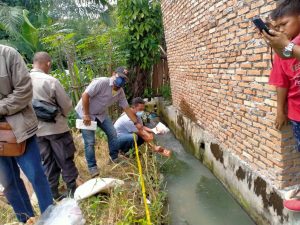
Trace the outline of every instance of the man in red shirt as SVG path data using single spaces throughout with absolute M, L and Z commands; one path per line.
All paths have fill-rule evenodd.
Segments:
M 287 124 L 289 119 L 292 123 L 294 132 L 298 145 L 298 149 L 300 152 L 300 62 L 298 59 L 292 58 L 285 59 L 281 58 L 276 54 L 272 71 L 270 77 L 269 84 L 276 86 L 277 94 L 277 116 L 275 124 L 277 129 L 281 129 L 283 125 Z M 300 1 L 290 1 L 294 4 L 281 4 L 271 13 L 271 17 L 275 22 L 276 27 L 278 31 L 284 33 L 289 39 L 291 48 L 285 50 L 284 54 L 292 54 L 292 45 L 300 45 Z

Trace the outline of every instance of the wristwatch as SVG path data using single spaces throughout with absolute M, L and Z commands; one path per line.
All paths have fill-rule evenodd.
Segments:
M 284 48 L 283 55 L 284 56 L 287 58 L 288 58 L 292 57 L 293 51 L 293 49 L 295 45 L 293 42 L 291 42 Z

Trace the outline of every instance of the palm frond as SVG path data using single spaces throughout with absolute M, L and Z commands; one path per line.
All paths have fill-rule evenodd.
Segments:
M 11 7 L 6 5 L 2 3 L 0 3 L 0 25 L 5 31 L 14 36 L 18 36 L 20 31 L 20 28 L 24 22 L 23 9 L 19 7 Z

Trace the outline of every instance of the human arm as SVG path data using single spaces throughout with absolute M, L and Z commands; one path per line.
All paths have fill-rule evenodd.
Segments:
M 300 60 L 300 46 L 299 45 L 295 45 L 293 49 L 293 57 L 294 57 L 298 60 Z
M 155 132 L 151 131 L 153 130 L 145 126 L 143 126 L 143 129 L 148 132 L 153 133 Z
M 274 36 L 272 36 L 268 34 L 264 31 L 261 33 L 263 33 L 263 37 L 266 41 L 275 51 L 281 58 L 286 58 L 283 54 L 285 47 L 287 47 L 290 42 L 290 41 L 287 36 L 283 33 L 277 31 L 271 30 L 270 29 L 270 33 Z M 300 47 L 299 45 L 295 45 L 293 49 L 293 52 L 292 57 L 297 58 L 299 61 L 300 59 Z
M 283 71 L 282 64 L 283 60 L 276 54 L 274 60 L 273 68 L 272 69 L 269 80 L 269 84 L 272 85 L 276 87 L 277 97 L 277 113 L 275 121 L 275 127 L 280 130 L 283 126 L 287 124 L 288 119 L 286 113 L 286 107 L 287 101 L 288 91 L 290 87 L 290 82 L 288 77 L 284 70 Z
M 89 110 L 90 104 L 90 97 L 88 93 L 86 92 L 85 91 L 82 95 L 82 99 L 83 115 L 83 122 L 86 126 L 90 126 L 91 124 L 91 119 Z
M 123 107 L 124 111 L 130 119 L 134 124 L 138 130 L 142 129 L 143 127 L 143 125 L 139 123 L 138 122 L 137 116 L 133 113 L 130 107 L 129 106 L 124 108 Z
M 138 130 L 137 135 L 138 133 L 138 136 L 142 138 L 145 142 L 149 142 L 153 141 L 154 137 L 154 136 L 152 132 L 149 132 L 144 129 L 146 127 L 141 128 L 143 129 Z
M 286 106 L 288 90 L 287 88 L 276 87 L 277 95 L 277 114 L 275 122 L 275 125 L 276 129 L 281 130 L 282 127 L 288 124 L 288 118 L 286 114 Z
M 11 76 L 11 86 L 12 92 L 5 96 L 0 100 L 0 117 L 11 115 L 19 112 L 28 106 L 32 99 L 32 86 L 31 79 L 24 61 L 20 54 L 14 50 L 10 50 L 7 55 L 6 59 L 6 63 L 8 74 L 6 75 Z

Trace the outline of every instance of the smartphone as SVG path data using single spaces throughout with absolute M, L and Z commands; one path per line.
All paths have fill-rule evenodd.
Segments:
M 272 36 L 274 36 L 270 33 L 270 29 L 269 28 L 263 21 L 259 16 L 255 16 L 252 20 L 252 21 L 255 25 L 260 31 L 261 33 L 264 30 L 266 33 Z

